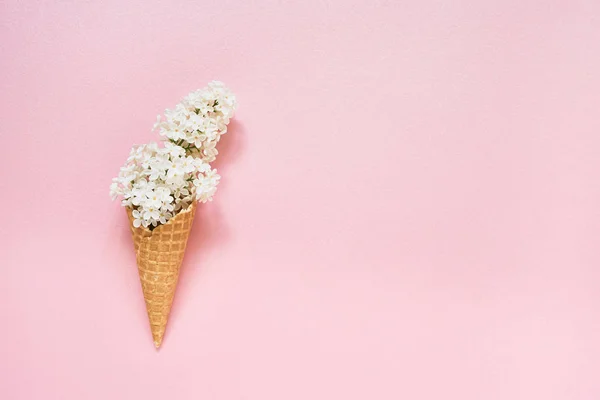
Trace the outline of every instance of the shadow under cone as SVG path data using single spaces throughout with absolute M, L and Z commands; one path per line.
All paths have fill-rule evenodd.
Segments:
M 135 248 L 139 275 L 144 296 L 154 343 L 156 348 L 160 347 L 165 331 L 175 292 L 180 270 L 196 209 L 196 202 L 194 202 L 186 210 L 182 211 L 166 223 L 157 227 L 152 231 L 142 227 L 134 228 L 131 210 L 127 208 L 130 225 Z

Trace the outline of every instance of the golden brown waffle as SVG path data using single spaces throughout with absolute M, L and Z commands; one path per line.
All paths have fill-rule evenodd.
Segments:
M 127 208 L 128 215 L 135 248 L 139 274 L 146 305 L 153 338 L 156 348 L 160 347 L 165 331 L 177 284 L 180 269 L 196 209 L 196 202 L 193 202 L 186 210 L 182 211 L 166 223 L 157 227 L 152 231 L 142 227 L 134 228 L 131 209 Z

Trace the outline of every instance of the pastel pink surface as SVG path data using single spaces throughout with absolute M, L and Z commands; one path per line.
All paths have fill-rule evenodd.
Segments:
M 600 399 L 600 159 L 600 2 L 591 1 L 307 1 L 303 2 L 181 1 L 5 1 L 0 4 L 0 210 L 0 399 L 8 399 L 332 399 L 570 399 Z M 199 208 L 165 341 L 159 352 L 153 349 L 124 210 L 108 199 L 108 186 L 133 145 L 157 139 L 150 129 L 157 114 L 214 78 L 224 81 L 238 96 L 239 110 L 224 141 L 217 165 L 223 180 L 214 202 Z

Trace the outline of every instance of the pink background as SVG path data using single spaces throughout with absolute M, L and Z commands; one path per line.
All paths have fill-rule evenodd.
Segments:
M 0 2 L 0 131 L 2 139 L 0 189 L 0 399 L 224 399 L 269 400 L 344 399 L 571 400 L 600 398 L 600 3 L 596 1 L 347 1 L 269 2 L 239 1 L 5 1 Z M 109 200 L 108 187 L 132 145 L 157 139 L 150 131 L 156 115 L 211 79 L 224 80 L 238 95 L 239 111 L 223 141 L 217 166 L 224 179 L 214 202 L 201 208 L 194 227 L 165 341 L 160 351 L 153 349 L 124 210 Z

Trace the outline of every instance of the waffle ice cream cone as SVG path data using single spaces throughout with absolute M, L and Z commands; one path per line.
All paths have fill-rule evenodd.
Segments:
M 165 224 L 160 225 L 151 231 L 142 227 L 137 228 L 133 226 L 133 220 L 131 209 L 127 208 L 128 215 L 136 253 L 137 265 L 154 343 L 156 348 L 160 347 L 165 331 L 175 292 L 180 270 L 197 205 L 194 201 L 187 209 L 179 213 Z

